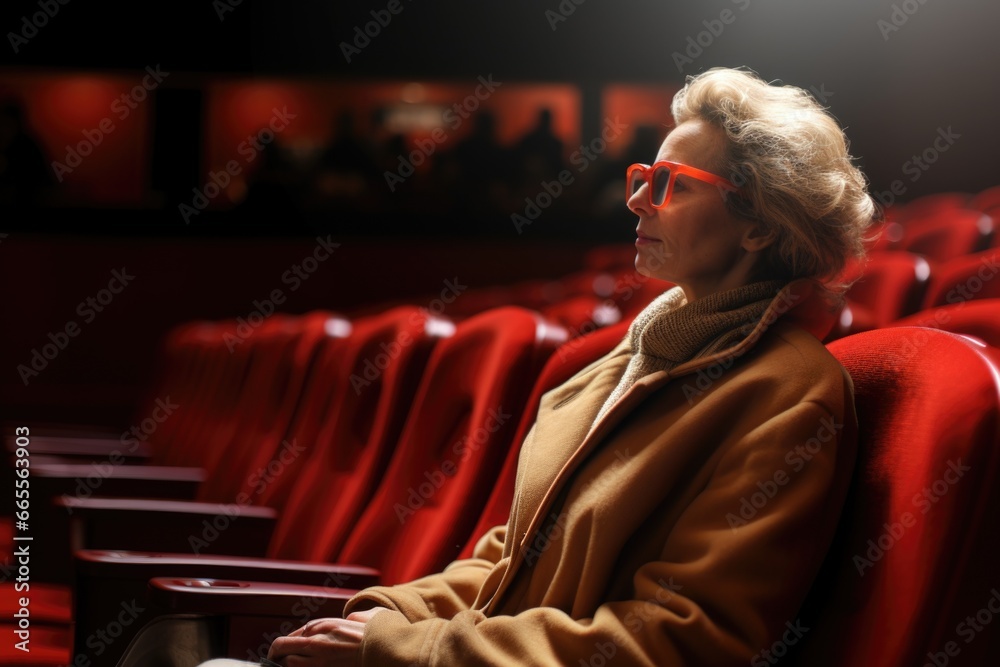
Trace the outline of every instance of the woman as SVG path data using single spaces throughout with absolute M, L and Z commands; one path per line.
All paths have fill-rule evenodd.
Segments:
M 346 619 L 318 619 L 273 643 L 268 658 L 282 665 L 735 665 L 764 659 L 775 641 L 793 645 L 808 631 L 796 618 L 834 534 L 853 466 L 856 424 L 850 378 L 820 342 L 832 324 L 829 304 L 839 287 L 832 283 L 849 257 L 862 255 L 862 235 L 877 211 L 859 170 L 852 166 L 844 135 L 834 120 L 802 89 L 771 86 L 746 70 L 714 69 L 692 78 L 673 100 L 674 125 L 651 165 L 633 165 L 628 172 L 628 208 L 638 216 L 635 265 L 642 274 L 677 284 L 643 310 L 614 351 L 543 397 L 536 422 L 523 445 L 510 519 L 480 539 L 473 558 L 453 563 L 445 571 L 402 586 L 367 588 L 348 602 Z

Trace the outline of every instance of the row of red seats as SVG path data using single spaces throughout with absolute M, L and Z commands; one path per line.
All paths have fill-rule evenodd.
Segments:
M 569 336 L 564 329 L 520 307 L 496 309 L 454 325 L 413 306 L 350 322 L 321 312 L 298 318 L 277 315 L 244 338 L 232 323 L 188 325 L 171 336 L 165 372 L 146 407 L 151 415 L 166 399 L 176 411 L 153 432 L 151 461 L 202 466 L 205 478 L 194 504 L 70 497 L 57 502 L 71 512 L 77 540 L 65 549 L 56 539 L 40 545 L 65 557 L 82 547 L 145 549 L 265 556 L 320 563 L 341 562 L 378 568 L 383 582 L 403 581 L 442 568 L 464 545 L 493 485 L 535 377 L 548 356 Z M 78 583 L 75 605 L 77 650 L 81 650 L 124 599 L 144 597 L 147 574 L 140 574 L 126 584 Z M 92 580 L 109 567 L 116 572 L 125 563 L 120 554 L 90 552 L 77 557 Z M 374 569 L 339 570 L 336 580 L 360 586 L 374 582 Z M 305 576 L 310 584 L 332 576 L 322 568 L 305 568 L 293 562 L 284 579 Z M 130 470 L 115 465 L 114 473 L 134 480 L 163 470 L 154 465 Z M 192 564 L 158 558 L 155 566 L 172 572 L 189 573 Z M 245 576 L 276 567 L 273 562 L 242 562 Z M 96 491 L 103 496 L 113 489 L 110 475 Z M 94 664 L 114 664 L 91 655 Z M 64 613 L 47 620 L 65 623 Z M 44 438 L 32 445 L 42 452 Z M 47 471 L 34 466 L 40 480 Z
M 890 328 L 844 338 L 829 347 L 850 371 L 856 387 L 862 443 L 858 474 L 837 542 L 805 608 L 816 630 L 806 643 L 807 664 L 909 665 L 951 640 L 966 610 L 976 610 L 988 601 L 991 555 L 998 545 L 996 532 L 986 528 L 997 502 L 997 486 L 991 483 L 1000 468 L 1000 391 L 997 366 L 991 352 L 963 338 L 928 329 Z M 329 567 L 291 581 L 276 576 L 284 565 L 306 573 L 303 565 L 272 561 L 273 570 L 265 572 L 263 563 L 248 564 L 246 559 L 203 559 L 90 552 L 82 555 L 79 597 L 91 600 L 87 612 L 95 616 L 120 609 L 120 599 L 141 594 L 121 584 L 131 576 L 140 583 L 151 576 L 151 596 L 141 603 L 162 612 L 228 615 L 230 644 L 219 647 L 236 656 L 259 641 L 261 628 L 275 626 L 305 594 L 325 613 L 335 613 L 350 591 L 302 587 L 321 578 L 342 585 L 352 573 L 360 583 L 370 572 Z M 468 511 L 470 488 L 451 497 L 480 523 L 463 537 L 467 549 L 483 529 L 507 518 L 517 448 L 542 393 L 607 351 L 624 335 L 625 323 L 562 345 L 539 375 L 495 484 L 483 487 L 492 494 L 481 513 Z M 389 562 L 410 562 L 423 549 L 439 550 L 450 543 L 439 533 L 452 527 L 438 518 L 422 525 L 420 534 L 389 547 Z M 978 643 L 963 648 L 961 664 L 983 664 L 997 654 L 996 636 L 983 636 Z M 914 525 L 903 514 L 919 512 L 913 500 L 931 489 L 935 508 Z M 939 479 L 955 460 L 963 464 L 963 483 L 943 483 Z M 244 573 L 255 579 L 282 582 L 278 586 L 217 580 Z M 376 539 L 390 540 L 406 526 L 394 520 L 391 528 Z M 312 492 L 316 498 L 337 494 L 330 487 Z M 510 312 L 489 326 L 507 328 Z M 199 572 L 198 579 L 179 578 Z
M 484 365 L 495 328 L 508 328 L 510 319 L 525 321 L 523 309 L 498 310 L 454 325 L 414 308 L 349 321 L 326 312 L 300 317 L 275 315 L 248 334 L 235 323 L 196 323 L 179 328 L 171 337 L 169 362 L 142 415 L 151 414 L 166 395 L 180 407 L 149 434 L 151 460 L 160 464 L 203 466 L 206 483 L 197 491 L 198 499 L 230 503 L 251 496 L 240 520 L 260 519 L 249 532 L 227 529 L 235 551 L 320 562 L 361 563 L 381 568 L 383 581 L 400 581 L 439 568 L 464 548 L 467 553 L 481 529 L 505 520 L 517 448 L 540 392 L 572 375 L 579 364 L 606 352 L 623 334 L 630 315 L 613 328 L 564 345 L 537 382 L 527 409 L 513 412 L 508 422 L 520 420 L 520 431 L 504 445 L 490 439 L 492 456 L 475 482 L 437 487 L 435 482 L 447 478 L 446 460 L 399 455 L 427 441 L 405 437 L 403 417 L 410 431 L 430 429 L 439 440 L 429 451 L 438 453 L 468 428 L 473 394 L 482 394 L 494 372 L 512 372 L 507 352 L 496 352 L 493 366 Z M 143 557 L 94 552 L 82 555 L 77 602 L 77 651 L 81 651 L 130 592 L 142 596 L 150 575 L 241 576 L 300 581 L 273 561 L 243 563 Z M 84 530 L 93 546 L 159 548 L 186 542 L 163 540 L 169 507 L 71 500 L 75 517 L 110 515 L 129 539 L 94 528 Z M 580 284 L 605 285 L 607 299 L 585 301 L 587 307 L 615 300 L 633 314 L 664 286 L 619 272 L 589 272 L 576 277 Z M 923 314 L 930 326 L 961 331 L 977 313 L 975 335 L 996 337 L 996 310 L 963 303 Z M 463 408 L 430 399 L 446 394 L 452 382 L 433 384 L 430 359 L 444 357 L 450 345 L 456 359 L 439 377 L 466 380 Z M 374 571 L 311 569 L 293 565 L 307 584 L 322 578 L 362 586 Z M 566 333 L 532 315 L 521 342 L 548 340 L 548 353 Z M 524 392 L 532 386 L 533 370 L 506 380 Z M 446 502 L 461 510 L 457 523 L 430 507 Z M 369 526 L 347 517 L 364 508 L 373 518 Z M 268 465 L 276 460 L 285 467 L 263 484 Z M 218 504 L 201 508 L 200 519 L 219 517 Z M 392 374 L 400 365 L 412 364 L 408 381 Z M 314 449 L 295 457 L 297 438 Z M 933 360 L 925 343 L 913 360 Z M 553 313 L 583 294 L 548 305 Z M 108 577 L 131 582 L 123 588 L 108 587 Z M 980 420 L 989 420 L 997 405 L 988 402 Z M 95 492 L 103 494 L 115 487 L 111 476 Z M 278 524 L 269 543 L 265 537 L 269 521 Z M 262 505 L 272 506 L 274 513 L 249 511 Z M 892 341 L 902 350 L 908 340 L 899 335 Z M 366 493 L 377 500 L 347 502 Z M 132 575 L 113 574 L 129 563 Z M 212 542 L 213 550 L 227 542 L 224 537 Z M 342 548 L 348 536 L 359 546 Z M 177 582 L 159 581 L 169 591 Z M 398 390 L 395 403 L 384 396 Z

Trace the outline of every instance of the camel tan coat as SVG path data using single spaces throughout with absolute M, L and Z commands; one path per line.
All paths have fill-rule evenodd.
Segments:
M 347 612 L 382 604 L 394 611 L 377 613 L 365 627 L 361 664 L 403 666 L 619 665 L 680 666 L 770 664 L 764 657 L 782 652 L 809 631 L 796 617 L 831 542 L 853 469 L 856 425 L 851 379 L 818 339 L 829 326 L 808 284 L 799 282 L 782 289 L 748 339 L 731 349 L 640 378 L 595 424 L 595 419 L 631 357 L 627 338 L 609 354 L 542 398 L 536 422 L 522 446 L 509 524 L 495 528 L 480 540 L 473 558 L 452 563 L 444 572 L 405 585 L 366 589 L 350 601 Z

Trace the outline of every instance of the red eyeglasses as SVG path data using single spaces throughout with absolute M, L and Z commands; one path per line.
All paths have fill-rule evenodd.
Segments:
M 665 208 L 670 200 L 677 175 L 685 175 L 722 188 L 731 191 L 735 191 L 739 188 L 728 180 L 722 177 L 703 170 L 679 163 L 667 161 L 659 161 L 651 165 L 637 163 L 630 165 L 627 169 L 627 180 L 626 201 L 632 197 L 641 187 L 645 183 L 648 187 L 649 204 L 655 209 Z

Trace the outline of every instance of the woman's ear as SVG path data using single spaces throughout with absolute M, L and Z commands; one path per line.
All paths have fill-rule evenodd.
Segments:
M 772 229 L 768 229 L 763 225 L 759 223 L 752 223 L 745 230 L 741 243 L 741 247 L 748 252 L 758 252 L 768 247 L 774 243 L 776 239 L 776 232 Z

